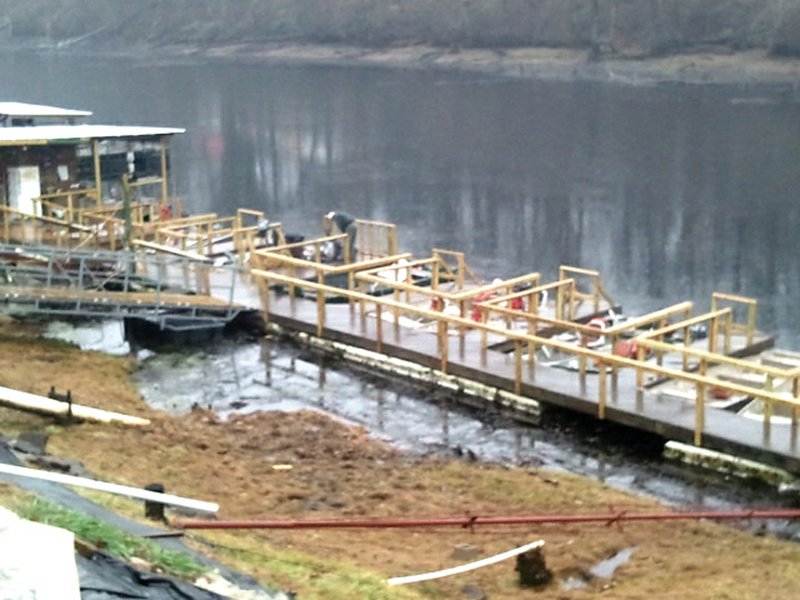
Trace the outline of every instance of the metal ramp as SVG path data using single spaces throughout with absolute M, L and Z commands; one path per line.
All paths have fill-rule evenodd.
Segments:
M 41 314 L 109 318 L 140 317 L 157 324 L 163 329 L 187 329 L 225 325 L 246 308 L 234 303 L 237 274 L 234 267 L 215 267 L 207 262 L 184 256 L 175 256 L 143 248 L 135 252 L 72 250 L 47 246 L 0 245 L 0 311 L 12 314 Z

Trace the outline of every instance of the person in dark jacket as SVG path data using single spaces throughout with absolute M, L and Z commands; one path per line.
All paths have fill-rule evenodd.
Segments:
M 331 211 L 325 215 L 324 222 L 324 231 L 326 236 L 334 235 L 338 233 L 342 233 L 348 235 L 349 245 L 349 262 L 355 262 L 357 254 L 356 245 L 357 226 L 356 219 L 347 213 L 336 211 Z M 337 253 L 337 256 L 341 256 L 342 252 L 341 247 Z

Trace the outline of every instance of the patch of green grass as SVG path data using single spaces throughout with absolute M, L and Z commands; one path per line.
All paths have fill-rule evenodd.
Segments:
M 254 535 L 243 535 L 241 531 L 234 535 L 218 532 L 196 540 L 212 547 L 216 556 L 235 569 L 258 574 L 280 588 L 293 590 L 301 597 L 308 600 L 326 600 L 332 598 L 357 598 L 361 600 L 419 600 L 425 597 L 409 587 L 390 587 L 382 576 L 339 561 L 324 559 L 293 550 L 275 548 Z
M 166 550 L 153 541 L 130 535 L 106 523 L 79 513 L 56 505 L 36 497 L 14 508 L 22 518 L 70 530 L 80 539 L 90 543 L 115 556 L 127 561 L 134 557 L 144 560 L 165 573 L 182 579 L 193 580 L 208 570 L 195 561 L 187 554 Z

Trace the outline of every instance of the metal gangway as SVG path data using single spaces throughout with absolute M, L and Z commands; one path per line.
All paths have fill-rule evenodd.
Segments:
M 17 315 L 41 314 L 101 318 L 140 317 L 157 324 L 160 328 L 177 330 L 198 328 L 228 323 L 246 308 L 234 302 L 238 275 L 235 266 L 219 267 L 204 257 L 185 253 L 178 255 L 162 252 L 146 246 L 137 246 L 134 251 L 79 250 L 42 246 L 0 244 L 0 312 Z

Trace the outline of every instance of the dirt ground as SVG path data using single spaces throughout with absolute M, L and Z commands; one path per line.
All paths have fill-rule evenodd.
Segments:
M 659 508 L 654 501 L 633 497 L 588 479 L 539 469 L 517 468 L 405 456 L 357 429 L 315 413 L 258 413 L 223 421 L 201 409 L 179 418 L 146 407 L 128 376 L 135 365 L 128 359 L 84 352 L 66 344 L 38 339 L 33 328 L 0 318 L 0 385 L 46 395 L 51 385 L 72 391 L 76 402 L 151 418 L 147 429 L 90 424 L 62 425 L 49 418 L 0 408 L 0 434 L 11 439 L 21 431 L 42 430 L 51 435 L 47 449 L 53 455 L 80 460 L 95 477 L 138 486 L 161 481 L 171 493 L 219 502 L 221 519 L 409 517 L 601 512 Z M 403 597 L 434 598 L 679 598 L 795 598 L 800 584 L 800 546 L 706 522 L 650 522 L 620 526 L 580 525 L 454 529 L 291 531 L 239 532 L 223 535 L 199 532 L 206 539 L 272 551 L 297 553 L 385 577 L 413 574 L 452 566 L 504 551 L 540 538 L 545 540 L 545 557 L 556 578 L 543 589 L 520 589 L 512 560 L 457 577 L 410 587 Z M 300 598 L 335 596 L 316 592 L 313 579 L 332 567 L 322 566 L 314 577 L 292 575 L 292 569 L 275 570 L 271 561 L 255 559 L 235 562 L 265 583 L 298 592 Z M 625 548 L 634 548 L 631 558 L 609 578 L 591 577 L 589 568 Z M 585 583 L 583 589 L 567 590 L 563 583 L 572 576 Z M 274 465 L 291 465 L 288 470 L 275 470 Z M 343 593 L 337 597 L 366 597 Z

